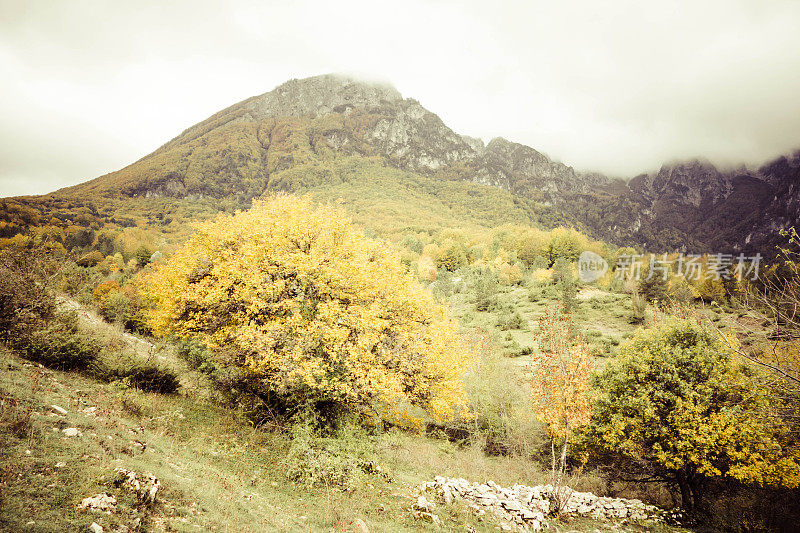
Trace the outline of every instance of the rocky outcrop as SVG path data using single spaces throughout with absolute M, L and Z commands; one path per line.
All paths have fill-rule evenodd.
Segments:
M 639 244 L 655 252 L 681 250 L 693 253 L 773 252 L 777 231 L 796 223 L 800 216 L 800 153 L 778 159 L 757 169 L 720 170 L 707 161 L 695 160 L 665 164 L 655 173 L 642 174 L 628 181 L 612 179 L 598 173 L 579 172 L 533 148 L 498 137 L 485 144 L 481 140 L 457 134 L 416 100 L 404 97 L 388 84 L 332 74 L 288 81 L 269 92 L 244 100 L 202 121 L 141 160 L 120 171 L 63 191 L 72 198 L 96 195 L 176 198 L 190 201 L 226 197 L 245 205 L 253 198 L 271 190 L 294 192 L 304 180 L 287 181 L 275 175 L 310 162 L 323 169 L 317 179 L 337 179 L 334 172 L 324 168 L 329 154 L 383 158 L 385 164 L 431 177 L 472 182 L 509 190 L 533 218 L 547 225 L 573 224 L 596 236 L 620 245 Z
M 77 509 L 80 510 L 94 512 L 100 512 L 110 514 L 116 510 L 117 500 L 115 496 L 105 492 L 85 498 L 78 504 Z
M 152 473 L 148 472 L 138 475 L 133 471 L 119 467 L 118 466 L 115 470 L 116 479 L 115 483 L 126 489 L 135 495 L 138 501 L 143 504 L 148 505 L 155 503 L 157 493 L 160 487 L 160 482 Z
M 539 531 L 549 526 L 547 517 L 557 513 L 553 503 L 556 499 L 552 485 L 501 487 L 492 481 L 482 484 L 469 482 L 462 478 L 446 478 L 438 476 L 431 482 L 426 482 L 420 487 L 414 510 L 424 518 L 438 523 L 434 512 L 436 505 L 432 499 L 442 504 L 450 504 L 457 500 L 464 500 L 476 515 L 483 517 L 488 515 L 492 519 L 499 522 L 501 529 L 521 531 Z M 577 492 L 566 488 L 558 492 L 567 499 L 558 513 L 564 515 L 585 516 L 596 520 L 615 521 L 631 521 L 652 525 L 662 520 L 663 511 L 654 506 L 645 504 L 641 500 L 603 497 L 599 497 L 591 493 Z

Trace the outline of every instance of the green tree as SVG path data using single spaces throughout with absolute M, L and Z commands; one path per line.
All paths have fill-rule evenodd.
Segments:
M 655 302 L 653 301 L 664 302 L 668 297 L 668 285 L 666 272 L 659 271 L 658 268 L 652 266 L 649 262 L 643 266 L 640 279 L 638 281 L 638 293 L 649 302 Z
M 753 371 L 736 363 L 717 338 L 691 319 L 669 318 L 657 327 L 647 330 L 640 329 L 634 337 L 620 346 L 619 355 L 595 378 L 594 386 L 600 394 L 593 407 L 591 422 L 585 434 L 585 442 L 591 451 L 614 466 L 621 478 L 645 480 L 661 480 L 679 488 L 683 507 L 691 512 L 702 508 L 705 489 L 712 478 L 732 478 L 743 482 L 764 483 L 796 487 L 800 481 L 800 466 L 797 455 L 787 449 L 787 433 L 784 427 L 767 424 L 759 414 L 769 411 L 769 398 L 753 385 Z
M 147 246 L 143 244 L 138 247 L 134 253 L 134 258 L 139 267 L 144 267 L 149 263 L 154 251 Z
M 475 296 L 475 301 L 476 309 L 482 312 L 490 310 L 496 304 L 499 287 L 499 276 L 492 268 L 487 268 L 482 270 L 476 269 L 472 272 L 468 282 L 471 289 Z
M 571 262 L 565 258 L 558 258 L 553 267 L 553 280 L 558 288 L 561 301 L 564 307 L 564 311 L 569 313 L 577 306 L 578 302 L 576 297 L 577 293 L 577 281 L 573 274 Z
M 465 246 L 460 242 L 452 242 L 438 250 L 435 261 L 438 269 L 445 269 L 451 273 L 468 264 L 468 261 Z

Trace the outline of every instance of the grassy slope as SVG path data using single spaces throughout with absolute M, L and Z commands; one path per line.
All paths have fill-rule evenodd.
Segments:
M 486 457 L 478 447 L 459 448 L 447 442 L 395 431 L 378 435 L 350 434 L 345 445 L 380 466 L 392 476 L 392 481 L 369 475 L 349 493 L 333 488 L 306 489 L 287 482 L 284 460 L 290 447 L 290 439 L 281 432 L 255 430 L 237 413 L 194 398 L 191 376 L 184 376 L 183 395 L 164 396 L 97 382 L 81 375 L 50 370 L 28 363 L 0 348 L 0 397 L 3 401 L 0 416 L 0 531 L 80 531 L 94 521 L 108 528 L 140 517 L 145 531 L 348 531 L 359 518 L 373 531 L 419 531 L 434 528 L 410 515 L 408 494 L 414 486 L 437 475 L 457 476 L 480 481 L 491 479 L 503 485 L 542 483 L 546 477 L 535 463 L 522 458 Z M 163 483 L 156 507 L 136 510 L 133 500 L 107 482 L 115 466 L 154 473 Z M 494 531 L 494 524 L 476 521 L 463 505 L 455 504 L 437 509 L 446 531 L 463 531 L 468 524 L 477 531 Z M 90 514 L 74 510 L 83 497 L 106 491 L 118 495 L 120 512 L 114 515 Z M 612 525 L 576 520 L 568 525 L 571 530 L 588 531 Z M 84 434 L 80 437 L 66 437 L 58 430 L 75 426 Z M 54 413 L 51 403 L 69 410 L 67 416 Z M 147 444 L 144 452 L 132 443 L 136 440 Z

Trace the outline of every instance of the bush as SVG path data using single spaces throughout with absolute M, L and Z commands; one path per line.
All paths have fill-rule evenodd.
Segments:
M 74 370 L 87 370 L 100 350 L 99 344 L 94 339 L 70 324 L 59 320 L 45 328 L 34 331 L 24 337 L 18 339 L 11 344 L 21 351 L 25 357 L 50 368 L 67 371 Z
M 497 304 L 497 294 L 499 290 L 499 278 L 496 272 L 488 268 L 484 270 L 475 269 L 471 273 L 467 284 L 474 295 L 475 306 L 477 311 L 484 312 L 491 310 Z
M 163 394 L 168 394 L 176 392 L 180 385 L 177 375 L 171 370 L 154 366 L 141 366 L 130 369 L 124 379 L 133 387 L 148 392 L 153 392 Z
M 345 491 L 351 491 L 364 485 L 364 479 L 371 474 L 388 480 L 389 476 L 378 466 L 366 458 L 367 453 L 363 443 L 368 442 L 363 436 L 359 437 L 353 433 L 354 429 L 345 425 L 335 436 L 328 438 L 315 436 L 312 424 L 301 422 L 293 426 L 291 446 L 283 462 L 287 479 L 308 489 L 321 488 L 329 489 L 334 488 Z
M 176 392 L 180 386 L 177 374 L 170 369 L 148 362 L 139 362 L 132 357 L 123 353 L 118 353 L 111 357 L 95 360 L 89 370 L 94 377 L 101 380 L 111 382 L 118 381 L 129 387 L 135 388 L 147 392 L 152 392 L 164 394 L 168 394 Z
M 210 373 L 214 366 L 212 355 L 203 343 L 192 339 L 178 339 L 175 344 L 177 355 L 186 361 L 189 365 L 191 369 L 199 370 L 205 373 Z
M 680 487 L 683 508 L 694 511 L 705 507 L 705 496 L 709 481 L 730 478 L 749 483 L 783 485 L 796 488 L 800 482 L 800 457 L 787 446 L 785 428 L 765 422 L 760 413 L 772 411 L 771 400 L 755 382 L 753 371 L 736 363 L 717 339 L 691 319 L 668 318 L 656 327 L 637 331 L 633 338 L 620 346 L 620 354 L 596 377 L 594 386 L 600 395 L 593 408 L 591 423 L 586 435 L 589 447 L 604 461 L 614 465 L 615 473 L 624 478 L 660 480 Z
M 238 366 L 252 377 L 260 395 L 283 397 L 286 403 L 295 406 L 337 404 L 355 411 L 405 402 L 423 408 L 436 419 L 456 415 L 464 410 L 465 400 L 460 376 L 465 362 L 455 325 L 444 308 L 417 282 L 410 277 L 397 256 L 384 244 L 368 239 L 334 208 L 315 205 L 310 199 L 278 196 L 255 203 L 252 209 L 201 224 L 183 249 L 155 269 L 142 286 L 155 305 L 150 321 L 155 334 L 196 338 L 209 346 L 220 364 Z
M 56 304 L 54 296 L 47 286 L 41 282 L 42 276 L 40 275 L 42 268 L 36 251 L 5 251 L 0 256 L 0 340 L 8 342 L 20 341 L 33 331 L 46 325 L 54 316 Z
M 482 447 L 489 455 L 516 455 L 525 457 L 540 456 L 545 443 L 545 431 L 530 407 L 530 388 L 525 382 L 516 363 L 494 350 L 488 337 L 476 333 L 471 335 L 472 348 L 478 355 L 465 374 L 465 386 L 473 419 L 469 422 L 450 422 L 441 427 L 444 432 L 459 440 L 471 440 Z
M 501 331 L 516 330 L 527 329 L 528 325 L 527 322 L 519 312 L 516 310 L 510 313 L 503 313 L 498 317 L 497 326 Z
M 85 267 L 93 267 L 97 265 L 105 259 L 101 252 L 95 250 L 82 256 L 78 258 L 76 262 L 78 266 Z
M 685 277 L 676 277 L 669 281 L 669 287 L 668 294 L 670 299 L 677 303 L 682 304 L 691 303 L 694 299 L 694 292 L 690 284 L 686 281 Z
M 115 290 L 107 294 L 107 296 L 100 301 L 99 306 L 100 314 L 107 320 L 111 322 L 118 322 L 124 324 L 128 321 L 131 310 L 131 304 L 130 300 L 125 294 L 117 290 Z
M 639 324 L 643 323 L 646 317 L 647 301 L 638 291 L 634 290 L 631 294 L 631 300 L 632 310 L 630 318 L 630 322 L 633 324 Z
M 638 291 L 647 302 L 663 302 L 667 299 L 668 293 L 668 285 L 663 273 L 653 269 L 652 272 L 649 264 L 642 269 L 641 277 L 638 282 Z

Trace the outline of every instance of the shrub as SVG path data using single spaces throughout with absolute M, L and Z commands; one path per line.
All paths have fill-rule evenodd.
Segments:
M 149 361 L 142 362 L 125 353 L 116 353 L 103 358 L 97 358 L 89 368 L 90 373 L 97 379 L 110 382 L 118 381 L 129 387 L 135 388 L 143 391 L 167 394 L 176 392 L 180 386 L 177 374 L 172 370 L 153 363 Z
M 573 274 L 572 267 L 572 263 L 563 257 L 556 260 L 553 269 L 553 280 L 558 288 L 559 298 L 566 312 L 571 312 L 577 306 L 578 302 L 576 298 L 577 290 L 577 282 Z
M 491 455 L 517 455 L 525 457 L 538 456 L 545 442 L 544 429 L 530 408 L 530 387 L 524 382 L 525 376 L 520 374 L 518 364 L 494 350 L 487 335 L 475 331 L 469 335 L 471 349 L 477 354 L 473 362 L 467 369 L 464 379 L 472 418 L 469 422 L 455 421 L 446 423 L 442 428 L 445 433 L 459 440 L 468 439 L 482 446 L 485 452 Z
M 663 273 L 657 271 L 648 264 L 642 270 L 641 277 L 638 282 L 637 287 L 638 291 L 646 301 L 651 302 L 657 301 L 662 302 L 666 301 L 668 294 L 668 284 Z
M 427 291 L 407 274 L 398 257 L 383 244 L 364 237 L 338 210 L 314 205 L 309 199 L 280 196 L 255 203 L 252 209 L 202 224 L 183 249 L 157 267 L 143 287 L 155 305 L 150 322 L 156 334 L 199 339 L 217 355 L 219 363 L 243 368 L 264 396 L 280 396 L 291 406 L 337 404 L 355 410 L 405 401 L 423 408 L 433 417 L 448 417 L 463 410 L 465 402 L 460 376 L 466 361 L 449 314 Z
M 332 438 L 316 437 L 312 425 L 302 422 L 293 426 L 291 446 L 283 461 L 287 479 L 308 489 L 319 488 L 334 488 L 345 491 L 350 491 L 364 485 L 363 479 L 370 475 L 374 475 L 389 479 L 388 475 L 373 462 L 365 458 L 367 450 L 362 450 L 364 437 L 359 438 L 352 433 L 352 428 L 345 426 Z
M 646 317 L 647 301 L 638 291 L 634 290 L 631 294 L 631 302 L 632 310 L 630 318 L 630 322 L 633 324 L 639 324 L 643 323 Z
M 205 365 L 213 364 L 212 358 L 211 354 L 203 343 L 199 341 L 191 339 L 177 339 L 175 343 L 177 355 L 186 361 L 192 369 L 199 369 Z
M 503 313 L 498 317 L 497 326 L 502 331 L 526 329 L 527 327 L 527 322 L 518 311 L 514 310 L 513 312 L 507 312 Z
M 669 283 L 668 295 L 670 299 L 679 304 L 686 304 L 694 300 L 694 292 L 690 284 L 686 281 L 685 277 L 674 277 Z
M 100 252 L 95 250 L 80 257 L 76 261 L 77 265 L 83 267 L 93 267 L 97 265 L 104 260 L 104 255 Z
M 765 423 L 759 412 L 769 412 L 770 400 L 759 386 L 753 386 L 753 372 L 735 363 L 730 354 L 717 339 L 692 320 L 669 318 L 656 327 L 638 331 L 633 338 L 620 346 L 619 356 L 610 362 L 596 378 L 594 386 L 600 395 L 593 407 L 591 423 L 586 435 L 588 446 L 603 460 L 615 465 L 616 472 L 623 478 L 662 480 L 680 487 L 682 504 L 688 511 L 704 507 L 704 491 L 710 479 L 732 478 L 740 481 L 782 485 L 796 487 L 800 482 L 800 458 L 786 446 L 786 428 Z
M 124 379 L 131 386 L 140 390 L 164 394 L 168 394 L 176 392 L 179 387 L 179 381 L 177 375 L 171 370 L 154 366 L 144 366 L 135 367 L 126 372 Z
M 25 357 L 50 368 L 67 371 L 74 370 L 86 370 L 94 360 L 100 349 L 99 343 L 90 336 L 78 330 L 77 327 L 59 320 L 45 328 L 34 331 L 25 336 L 14 341 L 12 345 L 21 351 Z
M 125 294 L 118 290 L 114 290 L 106 295 L 100 302 L 99 306 L 100 314 L 107 320 L 111 322 L 119 322 L 124 324 L 128 321 L 131 311 L 131 304 L 130 300 Z
M 482 270 L 476 269 L 471 272 L 468 282 L 470 289 L 474 294 L 476 310 L 482 312 L 490 310 L 497 303 L 497 293 L 499 290 L 499 278 L 496 272 L 489 268 Z
M 41 273 L 40 258 L 36 258 L 37 251 L 26 252 L 13 250 L 0 253 L 0 340 L 11 342 L 19 342 L 31 332 L 45 325 L 55 314 L 55 297 L 45 284 L 41 283 Z

